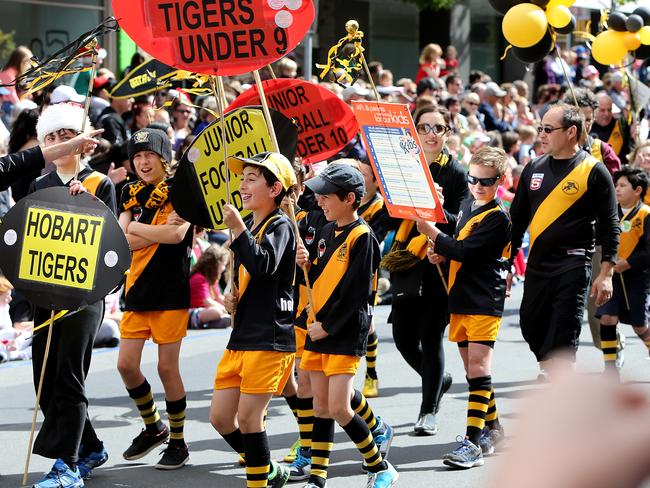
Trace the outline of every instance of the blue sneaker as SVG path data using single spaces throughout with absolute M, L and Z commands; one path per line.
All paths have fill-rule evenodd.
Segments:
M 381 419 L 381 417 L 377 416 L 377 420 L 378 424 L 374 431 L 372 432 L 373 438 L 383 459 L 387 458 L 394 436 L 394 432 L 391 426 Z
M 483 456 L 481 448 L 477 446 L 467 439 L 465 438 L 459 438 L 460 446 L 450 453 L 443 455 L 443 463 L 446 465 L 454 468 L 467 469 L 478 466 L 482 466 L 484 462 Z
M 108 460 L 108 454 L 105 448 L 102 447 L 101 451 L 91 453 L 84 457 L 80 459 L 77 465 L 80 474 L 83 479 L 88 479 L 92 473 L 93 469 L 102 465 Z
M 504 431 L 502 427 L 490 430 L 488 427 L 485 427 L 482 432 L 479 441 L 479 446 L 482 451 L 484 456 L 488 456 L 494 454 L 496 446 L 502 442 L 504 438 Z
M 399 475 L 393 466 L 388 462 L 386 462 L 387 466 L 387 469 L 376 473 L 368 473 L 368 478 L 366 488 L 389 488 L 394 487 Z
M 308 479 L 311 473 L 311 450 L 308 448 L 300 448 L 297 452 L 295 460 L 288 466 L 290 471 L 289 476 L 289 481 L 299 481 Z
M 57 459 L 54 464 L 50 472 L 41 480 L 32 486 L 32 488 L 80 488 L 84 486 L 84 482 L 79 473 L 78 469 L 73 470 L 65 463 L 61 459 Z

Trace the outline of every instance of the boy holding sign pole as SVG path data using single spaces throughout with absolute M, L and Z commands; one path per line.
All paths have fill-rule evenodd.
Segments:
M 449 258 L 449 299 L 450 323 L 449 340 L 457 343 L 465 369 L 469 390 L 466 434 L 458 448 L 444 456 L 443 461 L 448 466 L 465 469 L 483 465 L 483 454 L 493 454 L 495 444 L 502 440 L 503 430 L 499 424 L 491 375 L 491 360 L 503 311 L 506 292 L 506 278 L 510 253 L 511 225 L 508 212 L 496 196 L 497 189 L 503 182 L 508 163 L 502 149 L 486 147 L 478 151 L 471 159 L 468 180 L 472 197 L 462 202 L 454 238 L 442 232 L 433 223 L 418 220 L 417 229 L 433 242 L 427 250 L 427 257 L 432 264 L 438 264 Z
M 353 382 L 361 357 L 365 352 L 371 315 L 374 277 L 379 264 L 379 248 L 370 228 L 358 217 L 357 210 L 364 192 L 363 175 L 349 164 L 331 164 L 318 176 L 304 183 L 317 195 L 318 203 L 328 221 L 317 237 L 316 255 L 313 260 L 304 246 L 299 244 L 296 261 L 300 267 L 310 266 L 309 276 L 313 286 L 314 308 L 311 315 L 301 368 L 309 372 L 314 401 L 315 416 L 312 437 L 312 458 L 311 473 L 306 488 L 325 488 L 330 454 L 333 445 L 334 419 L 344 429 L 361 453 L 368 471 L 368 487 L 387 488 L 394 485 L 399 474 L 382 456 L 368 424 L 375 426 L 379 423 L 364 398 L 361 409 L 354 409 L 351 405 L 360 393 L 353 390 Z
M 244 221 L 235 207 L 227 204 L 224 208 L 224 222 L 232 230 L 234 238 L 230 246 L 235 256 L 235 277 L 237 288 L 226 294 L 224 301 L 229 312 L 237 318 L 226 350 L 217 368 L 210 414 L 211 423 L 233 449 L 245 459 L 248 488 L 283 487 L 290 475 L 287 468 L 271 460 L 269 446 L 264 424 L 265 411 L 273 395 L 282 392 L 292 371 L 296 349 L 293 325 L 293 287 L 295 271 L 295 237 L 291 223 L 279 208 L 285 195 L 296 183 L 296 177 L 290 162 L 281 154 L 268 152 L 259 154 L 249 159 L 230 157 L 227 164 L 230 170 L 243 176 L 240 189 L 244 209 L 252 211 L 252 216 Z
M 51 471 L 34 486 L 38 488 L 81 487 L 94 468 L 105 463 L 109 456 L 98 438 L 87 414 L 88 404 L 84 386 L 90 365 L 94 339 L 103 318 L 104 304 L 103 299 L 76 311 L 68 313 L 54 323 L 49 356 L 40 399 L 40 407 L 45 417 L 32 451 L 45 457 L 56 459 Z M 53 161 L 56 170 L 38 178 L 31 185 L 29 193 L 51 187 L 70 186 L 72 191 L 80 180 L 88 192 L 97 196 L 115 213 L 115 192 L 113 184 L 108 177 L 84 167 L 78 173 L 78 181 L 74 180 L 77 167 L 77 157 L 70 151 Z M 50 148 L 79 141 L 85 115 L 83 109 L 77 106 L 63 103 L 45 109 L 39 119 L 36 127 L 38 140 L 44 147 L 43 154 L 47 154 Z M 37 386 L 46 351 L 46 331 L 43 329 L 34 334 L 32 346 L 34 379 Z M 35 312 L 35 324 L 48 322 L 52 311 L 38 308 Z
M 124 186 L 121 197 L 119 221 L 133 252 L 132 264 L 125 286 L 125 312 L 120 324 L 121 340 L 117 367 L 128 392 L 144 421 L 145 427 L 123 454 L 126 460 L 140 459 L 169 438 L 169 442 L 156 468 L 165 470 L 180 469 L 190 458 L 183 434 L 186 404 L 186 396 L 179 368 L 179 357 L 182 339 L 186 334 L 190 302 L 189 279 L 189 259 L 192 240 L 192 226 L 177 216 L 168 197 L 170 182 L 167 178 L 172 155 L 170 140 L 162 130 L 145 128 L 134 133 L 128 143 L 128 156 L 141 181 Z M 158 345 L 158 372 L 165 391 L 166 406 L 170 428 L 163 423 L 157 410 L 150 385 L 140 369 L 142 350 L 149 337 Z

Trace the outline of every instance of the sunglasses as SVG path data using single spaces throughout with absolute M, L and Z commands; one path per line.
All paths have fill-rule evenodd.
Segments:
M 539 135 L 543 132 L 546 134 L 550 134 L 555 131 L 558 130 L 564 130 L 567 128 L 563 127 L 554 127 L 544 126 L 540 126 L 536 128 Z
M 448 126 L 440 124 L 435 124 L 431 125 L 426 123 L 416 125 L 416 129 L 419 134 L 424 135 L 428 134 L 432 132 L 436 135 L 440 136 L 444 134 L 450 130 Z
M 476 102 L 470 101 L 466 101 L 466 104 L 472 106 L 479 106 L 480 104 Z
M 484 187 L 488 187 L 492 186 L 499 180 L 500 176 L 497 176 L 489 178 L 478 178 L 469 174 L 468 174 L 467 178 L 469 183 L 473 185 L 479 184 Z

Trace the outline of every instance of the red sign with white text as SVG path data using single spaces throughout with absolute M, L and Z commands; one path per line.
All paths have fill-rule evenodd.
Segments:
M 446 222 L 443 208 L 438 198 L 432 177 L 425 159 L 412 117 L 406 105 L 380 102 L 352 101 L 352 108 L 361 129 L 361 135 L 388 211 L 392 217 L 404 219 L 420 219 L 436 222 Z
M 304 37 L 313 22 L 315 13 L 312 0 L 112 0 L 114 14 L 119 24 L 138 46 L 160 61 L 175 68 L 209 75 L 226 76 L 246 73 L 260 68 L 279 59 L 295 48 Z
M 263 86 L 268 105 L 294 121 L 298 128 L 298 143 L 297 152 L 306 164 L 323 161 L 337 154 L 359 132 L 358 124 L 351 109 L 336 95 L 322 86 L 302 80 L 287 79 L 265 80 Z M 257 88 L 253 86 L 241 95 L 228 107 L 228 111 L 240 107 L 261 104 Z

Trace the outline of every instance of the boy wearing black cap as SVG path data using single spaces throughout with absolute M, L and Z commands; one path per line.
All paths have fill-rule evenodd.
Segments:
M 240 191 L 244 208 L 253 212 L 245 221 L 233 205 L 224 205 L 224 222 L 233 231 L 233 240 L 230 247 L 235 257 L 235 277 L 236 289 L 225 295 L 225 306 L 234 316 L 234 325 L 227 348 L 217 368 L 210 414 L 211 423 L 233 449 L 245 459 L 248 488 L 283 487 L 289 476 L 288 468 L 270 460 L 270 453 L 264 425 L 264 413 L 273 395 L 281 393 L 292 371 L 295 353 L 295 338 L 293 326 L 293 285 L 295 273 L 295 237 L 291 223 L 279 208 L 284 196 L 296 183 L 296 176 L 290 162 L 279 153 L 260 153 L 250 159 L 231 157 L 228 162 L 229 169 L 242 177 Z
M 179 369 L 179 356 L 182 338 L 186 335 L 190 301 L 189 284 L 189 259 L 192 240 L 191 226 L 177 216 L 168 197 L 170 188 L 169 165 L 171 158 L 171 143 L 163 131 L 146 128 L 134 133 L 128 144 L 128 157 L 141 180 L 124 186 L 121 197 L 119 221 L 133 252 L 132 263 L 125 285 L 125 311 L 120 326 L 121 335 L 118 368 L 129 395 L 133 399 L 146 426 L 123 455 L 126 460 L 138 460 L 170 438 L 156 469 L 180 469 L 190 458 L 183 436 L 186 402 L 185 392 Z M 170 429 L 162 422 L 154 401 L 151 388 L 140 368 L 141 356 L 145 341 L 151 337 L 158 346 L 158 372 L 165 391 L 166 406 L 170 424 Z
M 379 265 L 379 248 L 370 228 L 356 215 L 364 192 L 363 176 L 357 169 L 345 164 L 331 164 L 318 176 L 304 183 L 316 194 L 317 201 L 329 223 L 317 235 L 316 255 L 312 261 L 305 247 L 299 244 L 296 263 L 301 266 L 310 265 L 309 275 L 313 290 L 314 309 L 308 325 L 308 335 L 300 368 L 309 371 L 314 400 L 315 417 L 312 438 L 312 467 L 307 488 L 325 488 L 330 454 L 333 443 L 334 419 L 344 429 L 362 454 L 369 473 L 368 486 L 378 488 L 393 486 L 398 476 L 394 468 L 382 458 L 367 422 L 376 422 L 373 412 L 367 404 L 357 415 L 351 406 L 357 393 L 353 388 L 353 382 L 361 357 L 365 353 L 371 316 L 374 277 Z

